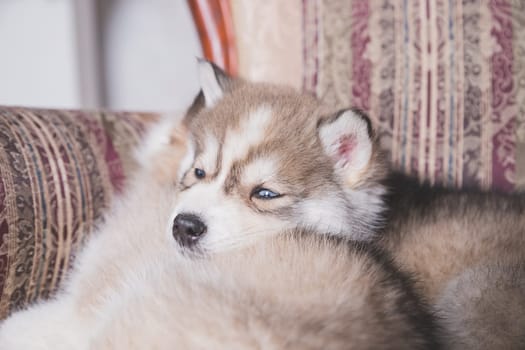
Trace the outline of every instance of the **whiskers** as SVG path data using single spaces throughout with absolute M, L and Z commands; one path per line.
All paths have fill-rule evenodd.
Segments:
M 277 229 L 273 227 L 262 227 L 258 226 L 251 226 L 243 228 L 242 232 L 237 234 L 225 235 L 218 239 L 211 239 L 205 243 L 204 249 L 213 252 L 222 252 L 244 248 L 253 244 L 263 238 L 275 235 L 284 230 L 285 229 Z

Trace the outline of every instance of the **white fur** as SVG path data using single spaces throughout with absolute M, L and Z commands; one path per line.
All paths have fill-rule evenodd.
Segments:
M 384 202 L 382 198 L 386 191 L 382 185 L 376 185 L 378 186 L 358 190 L 346 189 L 347 197 L 349 201 L 351 210 L 350 219 L 347 227 L 348 233 L 352 239 L 361 240 L 369 240 L 373 239 L 378 228 L 384 224 L 384 218 L 383 214 L 385 207 Z
M 180 124 L 182 118 L 182 114 L 166 114 L 161 116 L 160 120 L 154 124 L 151 128 L 149 128 L 140 146 L 135 150 L 134 155 L 140 166 L 145 167 L 149 167 L 154 155 L 159 153 L 164 148 L 168 146 L 170 142 L 171 134 L 176 125 Z
M 244 170 L 242 179 L 244 183 L 253 184 L 263 184 L 268 182 L 275 181 L 278 169 L 278 161 L 273 158 L 266 157 L 262 158 L 258 158 L 252 162 L 248 164 Z
M 209 173 L 213 172 L 217 168 L 218 164 L 216 164 L 217 158 L 219 151 L 219 142 L 214 136 L 207 134 L 204 140 L 204 151 L 197 161 L 196 167 L 199 167 Z
M 318 198 L 308 199 L 301 203 L 301 210 L 302 214 L 301 218 L 298 222 L 305 226 L 313 229 L 317 232 L 324 232 L 336 235 L 349 235 L 348 231 L 350 227 L 346 219 L 348 215 L 347 210 L 347 204 L 343 198 L 332 194 L 322 198 Z
M 247 118 L 243 119 L 240 126 L 232 131 L 232 129 L 228 130 L 225 139 L 225 143 L 223 147 L 223 163 L 228 169 L 233 161 L 244 158 L 247 154 L 251 146 L 259 145 L 264 139 L 267 130 L 271 125 L 273 118 L 273 110 L 268 106 L 262 105 L 250 113 Z
M 186 143 L 187 148 L 186 152 L 184 156 L 181 160 L 180 162 L 180 166 L 178 170 L 178 174 L 177 179 L 181 179 L 185 171 L 190 167 L 193 162 L 195 158 L 195 151 L 196 153 L 195 144 L 192 135 L 188 135 L 187 145 Z
M 375 229 L 382 225 L 383 202 L 381 198 L 384 193 L 384 189 L 379 186 L 373 188 L 354 190 L 349 189 L 345 191 L 347 195 L 332 193 L 320 198 L 308 198 L 304 200 L 299 204 L 301 216 L 298 222 L 300 226 L 312 229 L 319 233 L 325 233 L 344 237 L 359 241 L 364 241 L 371 240 L 375 235 Z
M 44 304 L 34 306 L 26 311 L 20 312 L 15 314 L 2 324 L 0 324 L 0 349 L 5 350 L 49 350 L 53 349 L 60 350 L 88 350 L 89 341 L 83 320 L 76 316 L 70 300 L 64 298 L 60 298 Z
M 270 217 L 262 217 L 256 213 L 241 200 L 233 196 L 225 196 L 223 189 L 223 182 L 215 181 L 211 183 L 199 183 L 180 194 L 177 206 L 167 223 L 169 228 L 177 214 L 184 213 L 191 213 L 199 216 L 208 227 L 207 233 L 199 242 L 200 246 L 209 251 L 221 251 L 249 244 L 255 240 L 270 233 L 277 233 L 289 227 L 281 221 Z M 172 231 L 168 230 L 168 236 Z
M 223 91 L 220 85 L 214 70 L 212 66 L 208 61 L 204 60 L 198 60 L 198 68 L 200 83 L 201 88 L 204 95 L 205 101 L 205 106 L 209 108 L 213 107 L 223 96 Z

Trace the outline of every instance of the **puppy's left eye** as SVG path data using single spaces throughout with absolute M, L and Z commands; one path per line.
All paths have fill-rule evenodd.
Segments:
M 273 199 L 277 198 L 281 196 L 281 194 L 265 188 L 255 188 L 252 192 L 251 197 L 254 197 L 258 199 L 268 200 L 269 199 Z
M 201 179 L 205 178 L 206 174 L 207 173 L 203 170 L 199 168 L 195 168 L 194 172 L 195 176 L 197 179 Z

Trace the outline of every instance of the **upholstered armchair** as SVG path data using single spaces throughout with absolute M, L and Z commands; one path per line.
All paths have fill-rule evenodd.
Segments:
M 252 80 L 287 84 L 314 94 L 335 106 L 357 106 L 370 115 L 394 167 L 428 181 L 455 187 L 469 186 L 510 191 L 525 187 L 525 1 L 467 1 L 303 0 L 188 0 L 199 32 L 204 54 L 231 73 Z M 156 116 L 152 114 L 42 110 L 19 108 L 0 108 L 0 320 L 15 309 L 52 294 L 60 283 L 76 252 L 116 193 L 124 189 L 126 176 L 136 167 L 130 152 L 148 125 Z

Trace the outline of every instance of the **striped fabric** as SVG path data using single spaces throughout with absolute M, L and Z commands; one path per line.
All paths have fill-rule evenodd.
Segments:
M 58 286 L 64 269 L 71 265 L 72 255 L 110 201 L 113 193 L 122 189 L 125 177 L 134 167 L 130 152 L 146 126 L 156 116 L 124 113 L 92 113 L 73 111 L 38 110 L 15 108 L 0 108 L 0 319 L 4 318 L 13 310 L 40 298 L 45 298 Z
M 342 106 L 353 105 L 368 111 L 379 127 L 382 145 L 389 150 L 393 165 L 422 179 L 457 187 L 471 186 L 509 191 L 525 187 L 525 0 L 302 0 L 303 26 L 303 87 L 331 103 Z

